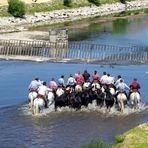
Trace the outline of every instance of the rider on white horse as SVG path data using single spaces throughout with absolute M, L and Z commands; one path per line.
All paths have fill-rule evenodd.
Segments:
M 135 92 L 135 91 L 139 93 L 140 94 L 139 90 L 141 87 L 139 83 L 135 77 L 133 81 L 130 85 L 131 90 Z
M 122 79 L 121 79 L 119 84 L 116 86 L 117 92 L 118 95 L 118 92 L 122 92 L 125 93 L 126 97 L 127 95 L 126 90 L 130 90 L 129 86 L 125 83 L 124 83 Z
M 133 105 L 133 107 L 137 108 L 139 103 L 140 103 L 140 101 L 141 99 L 139 90 L 141 87 L 139 83 L 135 77 L 134 79 L 130 85 L 131 91 L 129 94 L 129 97 L 131 105 Z
M 36 91 L 37 92 L 38 87 L 42 85 L 41 80 L 40 82 L 39 78 L 35 78 L 35 79 L 30 82 L 32 83 L 30 83 L 28 88 L 30 92 L 31 91 Z
M 40 78 L 35 78 L 35 79 L 30 82 L 32 83 L 30 83 L 28 88 L 29 90 L 30 91 L 28 97 L 30 110 L 31 109 L 33 108 L 33 102 L 34 100 L 37 96 L 38 90 L 37 90 L 39 86 L 43 85 L 42 84 L 40 80 L 38 79 Z
M 43 85 L 39 86 L 38 91 L 38 97 L 40 97 L 44 100 L 45 104 L 45 106 L 46 108 L 48 103 L 47 100 L 47 95 L 49 90 L 50 92 L 50 88 L 48 88 L 46 82 L 43 82 Z

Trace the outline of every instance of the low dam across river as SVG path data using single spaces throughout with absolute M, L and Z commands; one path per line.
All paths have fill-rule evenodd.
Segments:
M 94 44 L 90 42 L 60 42 L 54 43 L 47 41 L 33 40 L 35 41 L 19 40 L 14 40 L 10 39 L 12 40 L 0 40 L 0 59 L 8 59 L 20 60 L 41 61 L 45 61 L 60 62 L 81 63 L 92 63 L 111 64 L 130 63 L 134 64 L 141 63 L 147 63 L 148 61 L 148 45 L 131 45 L 123 47 L 123 46 L 114 45 Z

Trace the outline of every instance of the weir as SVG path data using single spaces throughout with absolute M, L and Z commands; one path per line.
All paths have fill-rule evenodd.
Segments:
M 36 40 L 32 41 L 24 40 L 14 40 L 10 39 L 12 40 L 0 40 L 0 59 L 10 59 L 21 60 L 42 61 L 63 62 L 87 63 L 103 63 L 108 64 L 129 63 L 144 63 L 148 62 L 148 45 L 142 46 L 135 45 L 125 46 L 115 46 L 111 45 L 95 44 L 88 42 L 53 42 Z

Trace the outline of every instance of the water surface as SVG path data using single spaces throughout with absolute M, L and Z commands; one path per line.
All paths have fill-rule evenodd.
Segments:
M 52 77 L 59 78 L 61 74 L 65 74 L 65 79 L 66 81 L 70 73 L 74 74 L 78 69 L 82 72 L 86 69 L 91 73 L 96 69 L 102 75 L 103 71 L 108 71 L 111 75 L 116 76 L 120 73 L 122 75 L 128 85 L 132 80 L 134 76 L 140 81 L 141 85 L 142 102 L 146 104 L 148 103 L 147 81 L 148 73 L 147 65 L 135 65 L 121 66 L 117 65 L 113 68 L 109 66 L 100 67 L 100 65 L 90 64 L 76 64 L 48 63 L 44 62 L 44 63 L 17 61 L 0 61 L 0 71 L 1 69 L 0 78 L 0 87 L 1 91 L 0 96 L 0 108 L 1 106 L 0 115 L 0 141 L 1 147 L 39 147 L 66 148 L 76 148 L 81 147 L 82 144 L 93 138 L 100 138 L 104 140 L 109 143 L 113 143 L 115 139 L 113 138 L 117 135 L 141 123 L 148 121 L 148 117 L 147 115 L 148 111 L 146 108 L 139 112 L 135 112 L 128 114 L 123 115 L 102 113 L 97 110 L 92 110 L 76 111 L 69 111 L 53 112 L 45 115 L 41 117 L 35 117 L 28 111 L 27 104 L 28 86 L 31 80 L 37 76 L 41 79 L 49 82 Z

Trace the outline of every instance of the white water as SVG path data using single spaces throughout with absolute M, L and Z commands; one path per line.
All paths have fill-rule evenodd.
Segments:
M 114 105 L 112 108 L 108 109 L 104 106 L 103 107 L 97 106 L 96 102 L 95 101 L 91 104 L 88 104 L 88 107 L 86 107 L 82 106 L 80 110 L 77 110 L 73 108 L 65 107 L 57 108 L 57 109 L 56 113 L 69 112 L 95 112 L 103 114 L 107 117 L 116 116 L 125 116 L 135 113 L 139 113 L 147 109 L 148 109 L 148 105 L 143 104 L 145 103 L 140 103 L 138 109 L 135 109 L 130 107 L 126 105 L 124 110 L 123 112 L 119 111 L 117 105 Z M 38 116 L 45 116 L 51 113 L 54 113 L 55 112 L 54 105 L 51 105 L 49 108 L 43 109 L 39 115 L 37 115 Z M 27 104 L 26 104 L 22 106 L 18 109 L 21 110 L 24 115 L 29 115 L 36 116 L 36 115 L 34 115 L 33 113 L 29 108 Z

